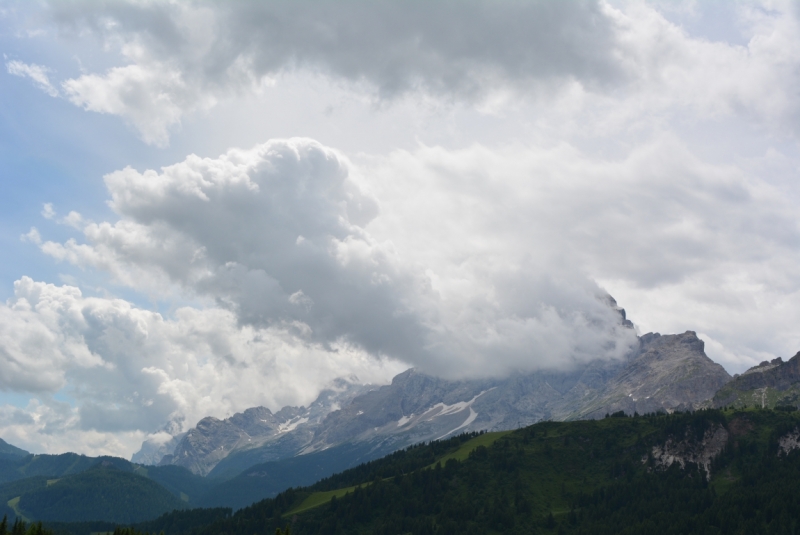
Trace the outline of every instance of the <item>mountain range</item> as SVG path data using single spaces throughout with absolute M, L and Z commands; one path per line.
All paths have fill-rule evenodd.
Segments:
M 705 406 L 715 393 L 732 379 L 729 374 L 705 355 L 703 342 L 691 331 L 675 335 L 646 334 L 640 337 L 637 347 L 621 360 L 595 360 L 581 368 L 569 371 L 541 371 L 497 379 L 448 381 L 410 369 L 396 376 L 388 386 L 357 386 L 353 379 L 337 381 L 333 388 L 324 391 L 310 407 L 286 407 L 275 413 L 264 407 L 252 408 L 224 420 L 205 418 L 189 431 L 175 438 L 173 451 L 164 450 L 157 464 L 183 466 L 198 474 L 223 481 L 247 474 L 248 481 L 282 471 L 280 462 L 306 456 L 310 464 L 323 457 L 314 454 L 336 448 L 337 452 L 349 451 L 348 463 L 364 462 L 412 444 L 445 438 L 461 432 L 510 430 L 545 420 L 561 421 L 600 418 L 607 414 L 622 411 L 628 414 L 689 410 Z M 145 461 L 147 443 L 132 460 Z M 300 484 L 289 477 L 284 486 Z M 351 465 L 336 462 L 336 468 L 344 469 Z
M 449 381 L 411 369 L 396 376 L 389 385 L 363 385 L 354 376 L 335 380 L 307 407 L 287 406 L 274 413 L 266 407 L 254 407 L 224 419 L 207 417 L 183 433 L 178 422 L 172 422 L 157 439 L 146 441 L 130 462 L 112 457 L 92 458 L 74 454 L 32 455 L 0 440 L 0 497 L 9 516 L 28 514 L 41 519 L 66 520 L 64 503 L 69 489 L 86 488 L 78 474 L 115 493 L 116 487 L 129 487 L 141 503 L 139 516 L 125 521 L 140 521 L 160 511 L 178 507 L 228 507 L 237 510 L 263 498 L 273 497 L 288 487 L 306 486 L 344 470 L 416 444 L 442 440 L 465 433 L 508 431 L 544 421 L 598 420 L 610 414 L 674 413 L 712 407 L 800 406 L 800 353 L 785 363 L 780 359 L 763 363 L 734 378 L 704 354 L 704 344 L 692 330 L 673 335 L 645 334 L 628 354 L 619 359 L 598 359 L 567 371 L 538 371 L 501 378 Z M 110 507 L 90 509 L 75 514 L 84 519 L 109 519 Z M 158 500 L 147 502 L 145 490 L 154 484 L 165 491 Z M 611 300 L 624 327 L 633 327 L 623 311 Z

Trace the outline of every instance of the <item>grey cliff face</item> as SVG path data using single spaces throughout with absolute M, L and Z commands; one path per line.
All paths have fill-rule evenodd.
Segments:
M 411 369 L 395 377 L 390 385 L 385 386 L 354 399 L 351 404 L 326 416 L 314 434 L 313 442 L 305 449 L 304 453 L 321 449 L 357 438 L 363 440 L 379 435 L 404 434 L 423 422 L 434 418 L 434 414 L 441 416 L 447 416 L 445 407 L 473 398 L 491 387 L 493 383 L 488 381 L 450 382 L 423 374 Z M 428 413 L 428 419 L 421 416 Z
M 729 432 L 720 424 L 716 424 L 705 430 L 702 438 L 698 440 L 691 431 L 687 430 L 683 437 L 671 437 L 663 444 L 654 446 L 651 452 L 655 469 L 665 469 L 672 465 L 677 463 L 683 468 L 689 463 L 694 463 L 703 468 L 707 479 L 711 478 L 711 467 L 713 459 L 720 454 L 728 442 Z M 646 456 L 643 462 L 647 461 Z
M 211 417 L 204 418 L 179 441 L 173 453 L 162 458 L 160 465 L 173 464 L 182 466 L 197 474 L 206 475 L 223 459 L 235 450 L 254 447 L 293 429 L 306 421 L 302 417 L 307 411 L 303 408 L 284 408 L 275 415 L 266 407 L 255 407 L 236 414 L 224 421 Z
M 700 407 L 732 378 L 722 367 L 707 357 L 704 352 L 704 344 L 692 330 L 681 334 L 663 336 L 657 333 L 649 333 L 640 338 L 639 348 L 635 350 L 623 368 L 608 381 L 594 402 L 587 404 L 569 417 L 575 418 L 598 418 L 605 414 L 622 410 L 629 414 L 679 410 L 690 410 Z

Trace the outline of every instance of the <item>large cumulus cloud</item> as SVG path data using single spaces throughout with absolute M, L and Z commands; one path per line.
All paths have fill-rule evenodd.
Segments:
M 105 177 L 119 221 L 89 224 L 83 229 L 87 242 L 43 243 L 41 249 L 59 259 L 112 271 L 120 282 L 139 288 L 175 285 L 235 312 L 242 325 L 280 326 L 319 344 L 351 343 L 376 356 L 388 356 L 448 377 L 495 374 L 546 367 L 564 367 L 594 358 L 618 357 L 628 349 L 633 334 L 621 327 L 619 316 L 605 303 L 604 292 L 577 270 L 565 270 L 557 276 L 547 275 L 548 266 L 497 263 L 478 277 L 483 288 L 474 294 L 476 280 L 467 284 L 458 312 L 442 299 L 426 269 L 432 267 L 396 255 L 391 239 L 376 241 L 366 229 L 377 213 L 377 204 L 350 175 L 356 170 L 343 156 L 308 139 L 268 142 L 249 150 L 233 150 L 214 160 L 192 156 L 159 172 L 125 169 Z M 425 233 L 410 218 L 408 222 L 422 241 Z M 444 240 L 471 239 L 459 232 Z M 431 226 L 444 224 L 433 212 Z

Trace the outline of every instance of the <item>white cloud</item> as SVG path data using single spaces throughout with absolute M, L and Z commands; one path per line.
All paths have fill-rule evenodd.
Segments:
M 26 64 L 17 60 L 13 60 L 6 63 L 7 72 L 15 76 L 26 77 L 32 80 L 39 88 L 50 96 L 55 97 L 59 95 L 58 91 L 50 82 L 48 74 L 51 70 L 46 67 L 34 64 Z
M 78 288 L 40 283 L 24 278 L 16 282 L 14 297 L 0 308 L 0 386 L 4 391 L 29 392 L 37 398 L 25 408 L 6 407 L 0 411 L 0 431 L 6 439 L 19 438 L 18 444 L 39 451 L 59 452 L 81 443 L 80 451 L 91 451 L 128 456 L 147 433 L 155 430 L 171 419 L 190 426 L 206 415 L 222 417 L 251 406 L 264 405 L 276 410 L 285 405 L 309 404 L 316 396 L 320 387 L 338 376 L 355 374 L 364 382 L 384 382 L 403 369 L 400 363 L 377 359 L 344 344 L 333 344 L 327 348 L 295 338 L 287 329 L 240 326 L 232 312 L 214 308 L 205 309 L 179 308 L 171 320 L 157 313 L 139 309 L 124 300 L 83 296 Z M 54 394 L 62 394 L 75 401 L 72 405 L 52 399 Z
M 81 214 L 75 211 L 70 211 L 68 215 L 64 217 L 61 223 L 69 226 L 76 229 L 80 230 L 84 224 L 84 220 Z
M 113 68 L 104 75 L 87 74 L 63 82 L 63 89 L 68 99 L 74 104 L 82 107 L 88 111 L 118 115 L 133 125 L 146 143 L 163 147 L 168 144 L 170 127 L 179 123 L 182 114 L 197 109 L 204 100 L 203 96 L 188 86 L 180 72 L 172 71 L 162 65 L 157 64 L 145 67 L 134 65 Z
M 715 356 L 734 373 L 769 356 L 792 356 L 800 346 L 800 337 L 793 326 L 800 318 L 796 265 L 800 260 L 800 221 L 794 208 L 798 197 L 797 186 L 777 188 L 759 165 L 753 173 L 727 164 L 712 165 L 697 158 L 683 143 L 671 136 L 663 136 L 619 158 L 594 157 L 565 144 L 551 148 L 513 146 L 498 151 L 480 146 L 452 151 L 433 146 L 365 160 L 361 172 L 374 195 L 381 200 L 381 215 L 366 228 L 378 240 L 391 239 L 399 257 L 427 267 L 432 283 L 449 313 L 461 321 L 475 310 L 486 313 L 502 302 L 505 313 L 513 317 L 518 307 L 565 302 L 568 284 L 577 296 L 589 294 L 580 285 L 595 279 L 627 309 L 632 320 L 644 329 L 667 333 L 697 330 L 724 347 L 710 344 Z M 459 332 L 466 337 L 481 330 L 465 322 Z M 586 310 L 587 304 L 574 300 L 575 309 Z
M 799 282 L 794 270 L 800 233 L 792 194 L 739 167 L 703 162 L 676 137 L 666 134 L 618 159 L 592 156 L 565 144 L 549 148 L 517 145 L 495 150 L 478 145 L 458 151 L 427 146 L 382 157 L 362 157 L 356 166 L 339 153 L 309 140 L 272 141 L 249 150 L 232 150 L 216 159 L 192 156 L 159 172 L 125 169 L 105 177 L 119 221 L 88 224 L 83 230 L 86 241 L 43 242 L 42 250 L 58 259 L 111 272 L 120 283 L 155 294 L 176 286 L 194 296 L 208 298 L 234 312 L 239 321 L 252 326 L 280 326 L 314 343 L 350 342 L 374 355 L 387 355 L 447 377 L 507 373 L 515 369 L 562 368 L 598 356 L 611 357 L 623 353 L 630 341 L 602 300 L 599 280 L 645 328 L 665 332 L 699 331 L 723 346 L 713 351 L 734 371 L 767 355 L 787 355 L 800 341 L 790 326 L 800 313 L 791 303 Z
M 765 126 L 797 133 L 800 100 L 793 88 L 798 86 L 800 25 L 792 3 L 774 3 L 764 10 L 757 1 L 734 6 L 747 44 L 714 41 L 692 36 L 660 13 L 661 6 L 630 2 L 612 6 L 605 2 L 495 2 L 478 1 L 399 4 L 392 2 L 264 2 L 260 3 L 52 2 L 49 15 L 65 33 L 94 32 L 108 49 L 120 52 L 128 64 L 64 81 L 63 88 L 70 101 L 88 110 L 119 115 L 135 127 L 147 143 L 166 146 L 171 128 L 179 124 L 184 114 L 213 107 L 220 100 L 256 91 L 298 71 L 311 71 L 340 80 L 384 103 L 408 94 L 424 94 L 445 102 L 467 102 L 488 113 L 511 111 L 522 101 L 542 102 L 545 109 L 557 104 L 571 115 L 566 120 L 584 126 L 587 116 L 594 116 L 597 130 L 627 129 L 636 124 L 663 121 L 676 112 L 706 116 L 740 115 Z
M 50 220 L 54 218 L 56 214 L 53 207 L 53 203 L 45 203 L 41 212 L 42 217 Z
M 18 407 L 11 405 L 0 406 L 0 433 L 6 441 L 34 453 L 61 453 L 69 451 L 78 452 L 88 455 L 113 455 L 125 457 L 141 443 L 144 433 L 137 431 L 111 433 L 89 429 L 80 429 L 78 410 L 67 403 L 57 401 L 50 397 L 41 399 L 31 399 L 25 407 Z
M 38 245 L 42 242 L 40 233 L 36 227 L 31 227 L 28 233 L 26 233 L 20 236 L 21 241 L 25 242 L 25 241 L 33 243 Z

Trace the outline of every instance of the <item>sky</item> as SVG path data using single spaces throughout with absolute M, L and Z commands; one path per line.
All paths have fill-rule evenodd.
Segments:
M 499 376 L 545 369 L 570 369 L 590 360 L 621 358 L 636 342 L 635 333 L 697 331 L 709 356 L 732 374 L 774 357 L 791 358 L 800 348 L 800 150 L 800 7 L 791 1 L 724 1 L 386 0 L 292 1 L 2 0 L 0 4 L 0 330 L 0 438 L 36 453 L 78 452 L 128 457 L 163 428 L 186 430 L 204 416 L 225 417 L 252 406 L 308 405 L 337 376 L 380 385 L 410 366 L 449 379 Z M 607 296 L 625 308 L 637 332 L 623 327 Z

